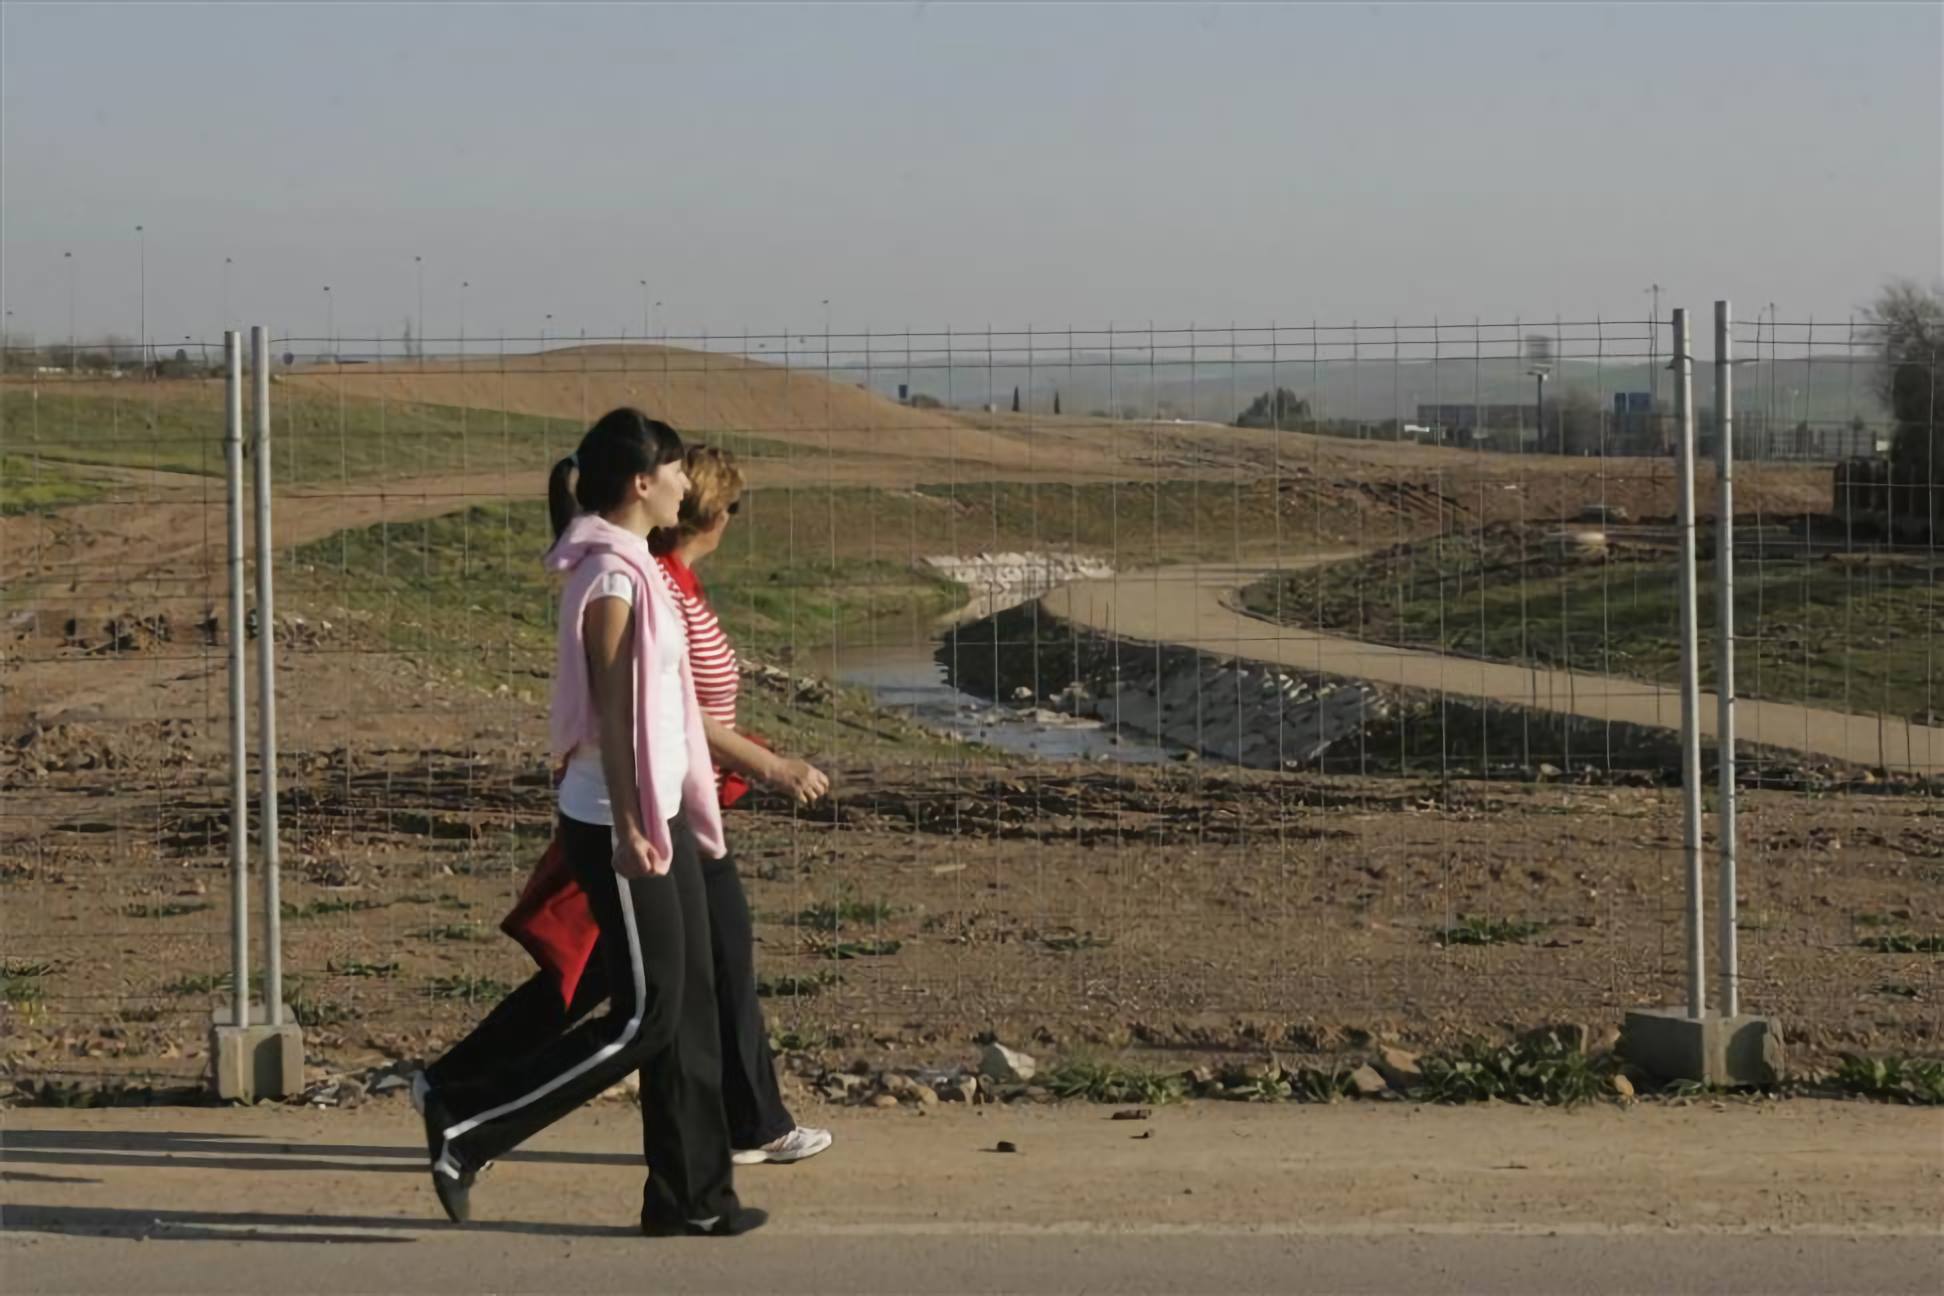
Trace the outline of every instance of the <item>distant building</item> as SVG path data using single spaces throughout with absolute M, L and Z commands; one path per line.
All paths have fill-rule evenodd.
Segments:
M 1430 430 L 1434 441 L 1452 446 L 1510 451 L 1537 447 L 1539 424 L 1535 406 L 1506 403 L 1440 403 L 1417 405 L 1415 423 Z
M 1733 446 L 1737 459 L 1755 461 L 1841 461 L 1887 454 L 1890 443 L 1889 428 L 1856 418 L 1844 423 L 1798 423 L 1791 428 L 1786 422 L 1771 420 L 1761 410 L 1736 414 Z M 1706 457 L 1715 454 L 1715 441 L 1708 412 L 1703 411 L 1697 436 L 1698 453 Z

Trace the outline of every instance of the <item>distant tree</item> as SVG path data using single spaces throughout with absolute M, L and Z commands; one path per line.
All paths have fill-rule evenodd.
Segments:
M 1865 315 L 1878 332 L 1878 390 L 1894 421 L 1891 456 L 1897 480 L 1934 486 L 1944 482 L 1944 292 L 1935 287 L 1927 290 L 1907 279 L 1890 284 Z
M 908 404 L 913 408 L 926 409 L 938 409 L 943 408 L 943 402 L 931 395 L 923 393 L 913 393 L 909 398 Z
M 1011 404 L 1011 411 L 1018 414 L 1021 410 L 1021 398 L 1020 389 L 1017 385 L 1013 388 Z
M 408 316 L 404 319 L 401 334 L 403 354 L 409 358 L 418 356 L 417 344 L 413 332 L 412 319 Z
M 1061 402 L 1059 393 L 1056 389 L 1053 399 L 1053 413 L 1056 417 L 1061 414 Z
M 150 368 L 156 377 L 166 379 L 184 379 L 198 376 L 203 367 L 192 361 L 187 348 L 179 346 L 170 358 L 159 360 Z
M 1280 387 L 1273 392 L 1266 392 L 1256 398 L 1234 421 L 1234 426 L 1248 428 L 1289 428 L 1306 420 L 1309 415 L 1309 403 L 1289 389 Z

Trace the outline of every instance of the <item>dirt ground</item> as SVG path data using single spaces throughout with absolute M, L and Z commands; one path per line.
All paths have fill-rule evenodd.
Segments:
M 988 1032 L 1047 1056 L 1124 1056 L 1148 1065 L 1265 1054 L 1346 1056 L 1383 1037 L 1428 1049 L 1555 1021 L 1606 1027 L 1632 1007 L 1674 1002 L 1680 993 L 1682 897 L 1677 798 L 1673 791 L 1310 778 L 1207 769 L 995 764 L 974 758 L 860 766 L 831 751 L 834 803 L 811 813 L 760 800 L 732 816 L 732 833 L 758 923 L 760 971 L 780 987 L 769 1013 L 792 1067 L 958 1064 Z M 524 955 L 494 929 L 544 842 L 550 805 L 532 706 L 409 704 L 359 663 L 359 703 L 316 731 L 340 744 L 291 753 L 283 781 L 284 960 L 316 1076 L 433 1053 L 528 972 Z M 108 733 L 80 724 L 48 730 L 31 752 L 44 763 L 6 818 L 7 965 L 24 997 L 7 1004 L 3 1066 L 13 1077 L 155 1075 L 191 1083 L 205 1065 L 206 1021 L 227 971 L 227 814 L 197 753 L 208 730 Z M 1864 938 L 1944 928 L 1944 820 L 1921 798 L 1762 794 L 1745 804 L 1741 948 L 1745 1003 L 1784 1020 L 1798 1066 L 1830 1065 L 1841 1051 L 1932 1054 L 1944 1001 L 1935 955 L 1874 952 Z M 1523 940 L 1478 947 L 1438 944 L 1438 932 L 1473 915 L 1537 924 Z M 372 714 L 420 726 L 409 746 L 359 730 Z
M 628 1103 L 597 1104 L 560 1123 L 481 1178 L 470 1227 L 446 1224 L 426 1183 L 416 1120 L 396 1095 L 351 1112 L 167 1109 L 9 1112 L 0 1146 L 0 1266 L 9 1292 L 643 1292 L 1509 1292 L 1767 1292 L 1935 1292 L 1944 1264 L 1935 1208 L 1944 1180 L 1936 1152 L 1944 1126 L 1934 1114 L 1856 1104 L 1739 1102 L 1573 1112 L 1352 1106 L 1292 1109 L 1201 1104 L 1159 1108 L 1144 1122 L 1113 1121 L 1105 1108 L 962 1108 L 831 1114 L 834 1149 L 804 1166 L 739 1171 L 739 1195 L 773 1213 L 767 1228 L 737 1242 L 646 1242 L 631 1231 L 640 1178 L 637 1114 Z
M 803 1067 L 860 1056 L 918 1064 L 959 1062 L 987 1032 L 1043 1053 L 1169 1059 L 1267 1051 L 1335 1056 L 1384 1035 L 1427 1047 L 1559 1020 L 1600 1026 L 1678 995 L 1683 903 L 1677 800 L 1665 790 L 1280 777 L 1208 768 L 1010 763 L 898 745 L 895 735 L 868 760 L 841 741 L 797 748 L 835 775 L 834 804 L 809 814 L 759 799 L 731 823 L 759 925 L 761 970 L 784 990 L 769 1001 L 777 1034 Z M 7 963 L 0 1064 L 7 1076 L 195 1080 L 205 1066 L 207 1016 L 227 973 L 226 644 L 204 620 L 223 581 L 223 517 L 213 481 L 124 471 L 120 499 L 0 520 L 8 634 L 0 680 L 0 876 Z M 358 625 L 281 626 L 284 958 L 317 1075 L 430 1051 L 460 1031 L 527 968 L 496 928 L 548 831 L 541 678 L 485 692 L 412 653 L 375 650 Z M 1944 930 L 1944 821 L 1934 800 L 1861 795 L 1809 798 L 1766 792 L 1745 802 L 1742 955 L 1748 1005 L 1782 1017 L 1801 1064 L 1826 1066 L 1841 1051 L 1936 1053 L 1944 1002 L 1936 956 L 1868 950 L 1863 940 Z M 1574 463 L 1285 436 L 1330 482 L 1366 501 L 1384 534 L 1584 501 L 1590 478 Z M 1153 452 L 1252 463 L 1270 434 L 1208 428 L 1104 440 L 1092 420 L 1069 420 L 1070 461 L 1049 460 L 1013 420 L 993 415 L 967 433 L 985 472 L 1154 474 Z M 437 514 L 510 485 L 493 476 L 280 495 L 279 545 L 389 519 Z M 357 380 L 398 385 L 398 399 L 488 399 L 478 374 L 377 373 Z M 847 450 L 861 481 L 908 481 L 914 437 Z M 1483 946 L 1439 945 L 1438 932 L 1475 916 L 1535 925 L 1525 940 Z M 750 424 L 813 450 L 825 441 L 811 414 L 755 403 Z M 1637 515 L 1672 505 L 1666 464 L 1626 464 Z M 534 374 L 533 407 L 560 413 L 578 377 Z M 1816 471 L 1776 476 L 1774 508 L 1814 496 Z M 839 467 L 807 457 L 796 466 L 810 481 Z M 835 720 L 868 737 L 883 721 Z

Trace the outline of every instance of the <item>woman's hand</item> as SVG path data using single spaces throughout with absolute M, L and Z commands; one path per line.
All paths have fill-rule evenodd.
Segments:
M 822 771 L 804 761 L 778 757 L 771 767 L 767 780 L 776 788 L 788 794 L 799 804 L 808 805 L 820 799 L 829 791 L 829 781 Z
M 667 873 L 667 863 L 657 868 L 652 859 L 648 843 L 644 835 L 637 832 L 617 832 L 612 864 L 614 871 L 623 878 L 636 880 Z

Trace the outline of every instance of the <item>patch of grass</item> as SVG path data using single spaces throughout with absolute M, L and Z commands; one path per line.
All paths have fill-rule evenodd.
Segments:
M 209 902 L 194 902 L 130 903 L 124 907 L 122 912 L 128 917 L 144 919 L 167 919 L 207 911 L 213 907 Z
M 843 927 L 874 926 L 889 921 L 894 909 L 888 901 L 881 899 L 865 901 L 847 893 L 835 902 L 821 902 L 800 911 L 795 918 L 796 923 L 817 931 L 833 932 Z
M 287 994 L 288 1005 L 298 1024 L 307 1028 L 318 1028 L 342 1025 L 354 1019 L 357 1014 L 350 1004 L 300 991 Z
M 1491 659 L 1614 674 L 1674 685 L 1679 679 L 1678 566 L 1657 554 L 1570 560 L 1548 552 L 1538 536 L 1497 527 L 1397 547 L 1362 559 L 1265 578 L 1242 592 L 1243 607 L 1257 615 L 1381 642 Z M 1944 606 L 1944 569 L 1934 562 L 1858 565 L 1767 555 L 1736 569 L 1737 688 L 1743 696 L 1789 700 L 1853 711 L 1910 716 L 1935 706 L 1934 672 L 1928 649 Z M 1712 686 L 1715 581 L 1704 560 L 1699 576 L 1702 686 Z
M 506 469 L 540 470 L 571 449 L 585 430 L 581 420 L 368 398 L 280 383 L 272 390 L 274 470 L 279 481 L 292 484 Z M 208 475 L 222 473 L 222 385 L 218 380 L 151 384 L 9 384 L 0 391 L 0 422 L 12 451 L 37 460 L 120 465 Z
M 1083 1099 L 1091 1102 L 1119 1104 L 1162 1104 L 1177 1101 L 1186 1095 L 1186 1085 L 1181 1076 L 1111 1062 L 1087 1059 L 1063 1061 L 1037 1074 L 1033 1083 L 1044 1086 L 1060 1099 Z
M 1898 910 L 1890 912 L 1860 912 L 1852 916 L 1853 924 L 1860 927 L 1881 928 L 1896 926 L 1909 921 L 1911 916 L 1909 910 Z
M 210 973 L 185 974 L 162 987 L 162 993 L 181 996 L 202 995 L 228 989 L 231 983 L 230 978 L 227 974 Z
M 902 947 L 902 942 L 892 938 L 875 938 L 866 940 L 825 942 L 816 943 L 812 947 L 813 951 L 823 958 L 840 961 L 874 957 L 887 957 L 897 954 Z
M 55 1078 L 40 1079 L 26 1077 L 16 1081 L 16 1099 L 35 1106 L 76 1109 L 145 1106 L 190 1106 L 206 1100 L 207 1092 L 201 1085 L 160 1087 L 117 1080 L 87 1081 L 66 1081 Z
M 1883 983 L 1876 987 L 1876 992 L 1887 997 L 1915 1001 L 1924 997 L 1919 986 L 1901 983 Z
M 557 588 L 539 564 L 553 537 L 544 502 L 537 498 L 501 506 L 476 507 L 420 521 L 348 530 L 297 548 L 289 568 L 292 599 L 343 605 L 363 617 L 388 648 L 449 666 L 459 680 L 543 694 L 553 661 Z M 850 645 L 918 640 L 937 616 L 963 603 L 963 588 L 910 564 L 906 549 L 896 558 L 832 551 L 789 529 L 790 511 L 760 507 L 758 491 L 702 574 L 713 604 L 740 653 L 770 660 Z M 848 519 L 881 507 L 885 493 L 859 489 L 842 506 Z M 803 725 L 804 707 L 771 708 L 770 724 Z M 764 700 L 757 690 L 745 688 L 745 699 L 760 712 Z M 793 501 L 801 490 L 776 495 Z
M 774 1053 L 778 1054 L 811 1052 L 829 1046 L 830 1037 L 809 1035 L 793 1030 L 785 1030 L 770 1037 L 770 1045 Z
M 420 929 L 412 934 L 419 939 L 436 942 L 480 942 L 488 939 L 487 932 L 477 927 L 464 924 L 451 923 Z
M 327 963 L 327 970 L 334 975 L 356 978 L 388 979 L 397 976 L 401 966 L 396 961 L 376 962 L 348 959 Z
M 1551 1035 L 1542 1035 L 1504 1046 L 1472 1042 L 1453 1054 L 1428 1057 L 1419 1062 L 1425 1083 L 1412 1096 L 1446 1104 L 1496 1100 L 1572 1106 L 1597 1100 L 1610 1092 L 1611 1057 L 1590 1057 Z
M 280 903 L 280 914 L 285 921 L 303 920 L 340 914 L 370 911 L 387 907 L 390 902 L 369 898 L 351 898 L 323 897 L 299 904 L 287 901 Z
M 1875 952 L 1894 954 L 1944 954 L 1944 934 L 1917 935 L 1906 932 L 1900 932 L 1867 937 L 1858 942 L 1861 947 Z
M 844 978 L 833 970 L 820 970 L 812 973 L 798 974 L 783 974 L 774 978 L 758 977 L 756 991 L 759 997 L 796 998 L 813 998 L 827 988 L 840 984 Z
M 1461 945 L 1480 946 L 1523 943 L 1544 930 L 1544 923 L 1487 917 L 1480 915 L 1461 915 L 1458 922 L 1433 933 L 1433 943 L 1443 946 Z
M 1289 1085 L 1292 1097 L 1297 1101 L 1331 1103 L 1353 1096 L 1356 1091 L 1351 1078 L 1351 1072 L 1338 1063 L 1334 1063 L 1327 1069 L 1316 1067 L 1302 1067 L 1287 1071 L 1284 1078 Z
M 1211 1096 L 1227 1101 L 1262 1103 L 1287 1101 L 1295 1098 L 1295 1090 L 1285 1077 L 1278 1075 L 1238 1075 L 1227 1079 Z
M 472 1002 L 501 999 L 511 991 L 511 986 L 490 977 L 458 975 L 431 978 L 426 984 L 427 992 L 431 998 Z
M 46 995 L 38 978 L 22 977 L 10 973 L 0 977 L 0 999 L 10 1004 L 21 1006 L 40 1002 Z
M 428 905 L 450 910 L 464 911 L 473 908 L 472 903 L 458 897 L 444 894 L 416 893 L 400 897 L 397 904 Z
M 922 485 L 868 525 L 894 545 L 908 543 L 901 531 L 913 530 L 927 552 L 963 553 L 983 549 L 1075 549 L 1107 556 L 1120 571 L 1199 558 L 1234 559 L 1238 536 L 1285 554 L 1335 543 L 1331 535 L 1357 532 L 1360 504 L 1332 490 L 1305 496 L 1309 488 L 1264 472 L 1242 481 L 1181 480 L 1162 474 L 1145 480 L 1086 484 L 999 482 L 964 485 Z
M 1073 952 L 1106 948 L 1113 944 L 1112 936 L 1102 936 L 1090 931 L 1075 931 L 1069 929 L 1044 933 L 1039 936 L 1039 942 L 1045 949 L 1055 952 Z
M 0 454 L 0 517 L 48 510 L 86 502 L 99 497 L 103 492 L 99 485 L 79 479 L 56 462 L 14 454 Z
M 232 979 L 229 973 L 208 972 L 186 974 L 161 987 L 161 993 L 179 996 L 211 995 L 219 992 L 230 993 L 232 986 Z M 250 983 L 253 992 L 261 991 L 261 974 L 251 974 Z
M 1833 1079 L 1837 1086 L 1847 1092 L 1876 1100 L 1929 1106 L 1944 1105 L 1944 1060 L 1891 1057 L 1869 1058 L 1847 1054 Z

